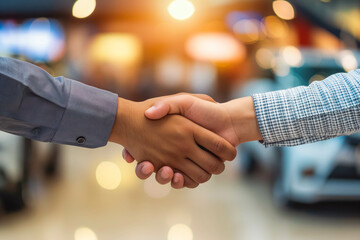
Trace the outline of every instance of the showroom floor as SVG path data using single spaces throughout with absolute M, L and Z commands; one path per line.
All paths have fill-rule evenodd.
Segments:
M 268 186 L 261 180 L 242 181 L 236 173 L 236 163 L 228 163 L 226 172 L 220 176 L 214 176 L 211 181 L 195 190 L 172 190 L 167 186 L 159 186 L 152 180 L 144 182 L 137 179 L 133 173 L 134 165 L 126 165 L 121 158 L 121 147 L 110 144 L 106 148 L 91 150 L 69 147 L 63 147 L 62 174 L 58 181 L 52 181 L 45 184 L 45 188 L 37 190 L 39 197 L 32 208 L 18 213 L 0 216 L 0 240 L 27 240 L 31 239 L 42 240 L 112 240 L 116 239 L 133 240 L 288 240 L 360 240 L 360 207 L 356 204 L 321 204 L 316 206 L 284 211 L 274 207 Z

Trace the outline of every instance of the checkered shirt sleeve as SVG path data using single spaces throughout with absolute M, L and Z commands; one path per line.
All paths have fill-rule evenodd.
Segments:
M 259 128 L 263 138 L 263 144 L 266 146 L 292 146 L 324 140 L 343 135 L 349 135 L 354 133 L 360 131 L 360 69 L 347 73 L 341 73 L 335 74 L 319 82 L 314 82 L 307 87 L 303 86 L 289 89 L 253 95 L 254 104 Z

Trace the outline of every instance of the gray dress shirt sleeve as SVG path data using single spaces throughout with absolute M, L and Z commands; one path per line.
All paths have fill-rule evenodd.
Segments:
M 106 145 L 113 126 L 117 110 L 118 99 L 117 95 L 112 93 L 89 86 L 73 80 L 62 77 L 53 77 L 45 71 L 38 67 L 29 63 L 9 58 L 0 57 L 0 130 L 40 141 L 51 142 L 93 148 Z

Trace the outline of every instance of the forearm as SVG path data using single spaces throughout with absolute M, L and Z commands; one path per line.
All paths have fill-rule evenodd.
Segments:
M 98 147 L 106 144 L 112 128 L 116 113 L 117 103 L 117 95 L 98 89 L 94 88 L 73 80 L 62 77 L 53 78 L 52 76 L 43 70 L 29 63 L 8 58 L 0 58 L 0 130 L 8 132 L 37 140 L 88 147 Z
M 260 131 L 266 146 L 291 146 L 323 140 L 338 136 L 351 134 L 360 131 L 360 70 L 349 73 L 335 74 L 320 82 L 315 82 L 307 87 L 298 87 L 286 90 L 272 92 L 261 94 L 255 94 L 253 97 L 257 119 Z

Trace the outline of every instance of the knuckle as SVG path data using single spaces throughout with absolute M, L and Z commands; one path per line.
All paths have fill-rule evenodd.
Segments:
M 225 169 L 225 164 L 223 162 L 219 162 L 213 165 L 212 173 L 217 174 L 221 174 Z
M 207 173 L 204 173 L 200 174 L 197 178 L 197 182 L 200 183 L 204 183 L 210 180 L 211 176 L 211 174 Z
M 223 141 L 219 140 L 215 142 L 214 145 L 214 150 L 218 153 L 220 153 L 224 151 L 225 149 L 225 145 Z

